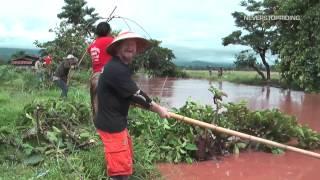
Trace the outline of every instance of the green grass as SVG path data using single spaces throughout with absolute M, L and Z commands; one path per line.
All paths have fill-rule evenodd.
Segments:
M 215 80 L 220 80 L 227 81 L 235 83 L 239 83 L 253 85 L 262 85 L 266 84 L 257 73 L 258 72 L 252 71 L 224 71 L 222 77 L 218 77 L 218 71 L 212 71 L 212 75 L 210 77 L 209 72 L 210 71 L 204 70 L 185 70 L 189 77 L 194 78 L 206 79 Z M 271 72 L 271 80 L 269 84 L 276 86 L 281 86 L 280 81 L 280 76 L 278 72 Z
M 52 157 L 48 157 L 44 162 L 37 166 L 28 166 L 19 161 L 12 161 L 7 158 L 13 155 L 11 154 L 19 155 L 15 148 L 7 145 L 1 145 L 0 152 L 0 180 L 5 179 L 35 179 L 40 173 L 47 172 L 44 177 L 39 179 L 80 179 L 81 175 L 85 179 L 92 179 L 91 177 L 94 173 L 94 179 L 105 176 L 101 173 L 97 176 L 97 171 L 104 172 L 102 145 L 101 144 L 96 146 L 88 151 L 78 152 L 74 152 L 70 155 L 56 158 Z M 36 100 L 43 100 L 56 97 L 58 99 L 60 95 L 60 91 L 58 88 L 54 87 L 47 89 L 39 89 L 35 88 L 31 89 L 27 89 L 21 88 L 20 84 L 14 84 L 18 81 L 11 81 L 11 83 L 5 82 L 7 86 L 4 86 L 0 91 L 0 127 L 7 126 L 14 130 L 15 123 L 23 114 L 23 110 L 24 106 Z M 89 94 L 85 86 L 71 87 L 69 89 L 68 98 L 78 98 L 89 103 Z M 24 83 L 24 79 L 19 81 Z
M 41 179 L 55 180 L 62 179 L 60 180 L 69 179 L 102 179 L 105 177 L 104 166 L 103 152 L 103 148 L 101 144 L 97 145 L 89 150 L 85 151 L 74 152 L 70 155 L 62 155 L 58 157 L 48 157 L 42 162 L 38 165 L 34 166 L 26 165 L 24 163 L 8 161 L 4 161 L 0 166 L 1 172 L 0 179 L 35 179 L 39 176 L 43 175 Z
M 88 151 L 73 152 L 69 155 L 62 155 L 59 157 L 47 157 L 40 165 L 34 166 L 24 165 L 22 162 L 8 159 L 13 153 L 16 156 L 22 156 L 22 154 L 19 155 L 15 148 L 7 145 L 1 145 L 0 152 L 0 180 L 11 179 L 35 179 L 39 174 L 43 173 L 47 174 L 39 179 L 50 179 L 54 180 L 59 179 L 103 179 L 105 176 L 104 169 L 103 146 L 99 144 Z M 60 94 L 60 90 L 54 87 L 46 90 L 42 89 L 38 90 L 17 90 L 11 86 L 6 88 L 2 88 L 0 91 L 0 127 L 7 126 L 14 130 L 15 121 L 19 121 L 19 117 L 23 114 L 23 107 L 35 100 L 42 100 L 54 97 L 59 98 Z M 77 98 L 89 103 L 89 93 L 85 86 L 70 87 L 68 95 L 68 98 Z M 93 127 L 93 131 L 95 131 Z
M 24 154 L 18 150 L 19 148 L 11 146 L 7 144 L 0 144 L 0 180 L 13 179 L 73 179 L 107 179 L 105 175 L 105 171 L 103 150 L 103 146 L 99 140 L 99 138 L 96 133 L 94 138 L 99 143 L 87 150 L 72 150 L 72 152 L 64 154 L 60 153 L 54 153 L 54 155 L 48 155 L 44 156 L 44 160 L 37 165 L 33 166 L 23 164 L 23 158 Z M 36 100 L 43 100 L 51 98 L 59 98 L 60 94 L 60 90 L 56 87 L 39 86 L 37 80 L 32 76 L 32 72 L 16 71 L 12 69 L 7 70 L 0 66 L 0 75 L 7 75 L 5 76 L 0 76 L 0 136 L 1 134 L 1 128 L 6 127 L 12 132 L 11 135 L 16 136 L 17 132 L 15 125 L 19 118 L 24 115 L 23 110 L 24 106 Z M 153 159 L 155 155 L 151 148 L 147 149 L 148 146 L 134 139 L 135 163 L 135 174 L 129 179 L 161 179 L 159 172 L 155 168 Z M 89 103 L 88 72 L 81 74 L 75 74 L 71 82 L 68 95 L 68 98 L 75 98 L 79 101 Z M 239 71 L 231 72 L 224 72 L 222 80 L 228 80 L 234 82 L 245 81 L 258 83 L 259 79 L 255 72 Z M 218 79 L 216 71 L 210 78 L 207 71 L 188 71 L 192 75 L 197 76 L 197 78 Z M 155 114 L 145 117 L 139 119 L 154 119 Z M 96 132 L 92 124 L 87 123 L 83 126 L 92 126 L 92 133 Z M 279 78 L 276 73 L 271 75 L 276 82 Z M 159 150 L 158 145 L 161 143 L 157 143 L 154 147 Z M 149 126 L 151 124 L 143 123 L 139 125 L 145 125 Z M 3 73 L 1 70 L 5 70 L 9 73 Z M 137 129 L 143 130 L 142 127 Z M 253 81 L 257 78 L 257 82 Z M 173 153 L 177 151 L 169 151 Z M 166 157 L 172 157 L 169 155 Z
M 60 154 L 57 156 L 44 156 L 45 160 L 34 166 L 24 164 L 23 161 L 25 155 L 14 147 L 10 145 L 0 143 L 0 180 L 10 180 L 14 179 L 21 180 L 36 179 L 63 180 L 68 179 L 72 180 L 77 179 L 106 179 L 104 159 L 103 146 L 99 140 L 97 133 L 96 138 L 97 144 L 88 150 L 76 150 L 68 154 Z M 28 104 L 38 100 L 43 100 L 55 98 L 59 98 L 61 92 L 60 89 L 51 83 L 52 87 L 48 87 L 49 83 L 42 87 L 31 71 L 16 70 L 9 67 L 1 66 L 0 71 L 0 83 L 1 87 L 0 92 L 0 128 L 7 127 L 9 128 L 12 136 L 17 136 L 18 132 L 15 126 L 17 121 L 24 115 L 23 108 Z M 90 103 L 89 90 L 89 72 L 82 72 L 76 71 L 71 79 L 68 94 L 68 98 L 74 98 L 84 102 Z M 135 174 L 129 179 L 160 179 L 160 174 L 156 169 L 154 164 L 147 161 L 144 157 L 144 146 L 139 146 L 135 151 Z M 95 129 L 92 124 L 92 131 L 95 132 Z

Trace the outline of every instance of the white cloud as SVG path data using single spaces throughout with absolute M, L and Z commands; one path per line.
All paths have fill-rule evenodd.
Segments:
M 49 29 L 54 27 L 58 22 L 57 14 L 60 10 L 64 0 L 46 1 L 39 0 L 25 1 L 11 0 L 4 3 L 0 3 L 3 5 L 0 8 L 0 46 L 15 46 L 19 47 L 23 46 L 30 47 L 34 47 L 33 43 L 35 40 L 44 41 L 52 40 L 54 38 L 52 33 L 47 32 Z
M 239 5 L 241 1 L 229 0 L 222 1 L 214 0 L 185 0 L 183 1 L 167 0 L 87 0 L 87 6 L 95 8 L 97 13 L 103 17 L 108 17 L 115 6 L 118 6 L 114 14 L 134 20 L 138 25 L 129 20 L 113 19 L 110 23 L 113 29 L 128 29 L 126 22 L 131 29 L 147 37 L 149 33 L 151 38 L 161 40 L 164 46 L 180 46 L 196 48 L 226 48 L 221 45 L 221 39 L 235 30 L 234 21 L 231 14 L 234 11 L 243 9 Z M 53 34 L 48 32 L 49 28 L 54 28 L 59 21 L 57 16 L 64 4 L 64 0 L 30 0 L 26 1 L 16 0 L 12 0 L 1 3 L 0 12 L 0 46 L 6 45 L 11 42 L 13 44 L 20 40 L 20 44 L 28 44 L 32 48 L 34 40 L 46 41 L 54 39 Z M 139 25 L 145 29 L 147 33 L 142 30 Z
M 222 48 L 221 42 L 221 38 L 235 30 L 233 19 L 231 13 L 236 10 L 241 8 L 238 1 L 231 0 L 223 1 L 204 0 L 200 1 L 192 0 L 179 1 L 165 0 L 155 0 L 153 1 L 145 0 L 127 1 L 122 0 L 118 1 L 110 1 L 112 2 L 108 12 L 111 12 L 114 6 L 118 5 L 115 14 L 133 19 L 139 23 L 150 34 L 152 38 L 158 39 L 163 41 L 163 44 L 174 44 L 183 46 L 187 46 L 191 45 L 195 47 L 202 48 L 209 46 L 219 47 Z M 115 28 L 128 29 L 127 25 L 122 20 L 116 19 L 111 22 L 111 25 Z M 145 33 L 136 25 L 128 20 L 128 23 L 133 30 L 145 35 Z M 106 12 L 107 7 L 102 11 Z M 193 45 L 189 43 L 193 41 Z M 101 11 L 101 9 L 96 8 Z

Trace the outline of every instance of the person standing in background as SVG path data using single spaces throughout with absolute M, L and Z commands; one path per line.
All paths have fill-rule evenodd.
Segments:
M 91 103 L 93 119 L 94 121 L 98 108 L 97 95 L 96 90 L 98 82 L 99 77 L 103 70 L 104 65 L 110 61 L 111 57 L 107 52 L 106 50 L 109 45 L 110 45 L 114 38 L 110 35 L 111 31 L 110 25 L 106 22 L 100 22 L 97 26 L 95 31 L 96 39 L 91 43 L 87 49 L 87 52 L 90 54 L 92 63 L 92 74 L 90 80 L 90 91 Z
M 44 79 L 43 78 L 43 63 L 41 62 L 42 60 L 40 56 L 39 59 L 36 60 L 34 67 L 36 75 L 40 83 L 42 83 Z
M 77 65 L 78 59 L 74 56 L 71 54 L 70 54 L 65 58 L 63 58 L 63 60 L 58 66 L 53 76 L 53 80 L 61 90 L 61 96 L 62 98 L 66 98 L 67 97 L 68 89 L 67 80 L 68 82 L 68 77 L 70 69 Z
M 48 55 L 43 58 L 44 59 L 44 63 L 46 67 L 47 66 L 51 65 L 52 61 L 52 59 L 51 55 Z
M 46 70 L 46 78 L 49 79 L 51 78 L 52 74 L 52 58 L 50 54 L 48 55 L 43 58 L 44 62 L 44 66 Z

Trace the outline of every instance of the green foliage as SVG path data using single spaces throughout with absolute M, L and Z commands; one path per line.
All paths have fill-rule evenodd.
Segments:
M 39 163 L 44 160 L 42 156 L 38 154 L 34 155 L 33 155 L 24 160 L 23 163 L 27 165 L 35 165 Z
M 11 138 L 10 135 L 14 134 L 13 129 L 8 126 L 1 126 L 0 131 L 0 144 L 14 144 L 15 140 L 12 136 Z
M 314 149 L 319 148 L 320 140 L 320 134 L 313 130 L 305 126 L 301 126 L 303 127 L 296 127 L 295 131 L 299 144 L 300 147 L 305 148 L 309 148 Z
M 193 145 L 193 140 L 195 136 L 192 130 L 194 128 L 187 125 L 181 125 L 177 124 L 174 120 L 166 119 L 162 119 L 157 115 L 153 113 L 147 112 L 140 109 L 134 109 L 130 111 L 130 117 L 131 121 L 130 128 L 130 132 L 134 137 L 136 144 L 143 144 L 147 150 L 144 154 L 145 157 L 149 157 L 148 161 L 151 163 L 158 161 L 178 162 L 190 160 L 191 162 L 191 155 L 195 150 Z
M 210 75 L 208 71 L 209 70 L 185 70 L 184 71 L 189 76 L 187 77 L 199 79 L 197 78 L 212 80 L 227 81 L 235 83 L 247 84 L 252 85 L 265 85 L 265 83 L 257 73 L 253 71 L 230 71 L 224 70 L 223 74 L 220 78 L 218 71 L 212 71 L 211 77 Z M 280 81 L 280 76 L 278 72 L 271 72 L 271 79 L 270 84 L 271 86 L 282 87 L 286 87 L 286 85 L 281 82 Z
M 215 88 L 212 84 L 208 90 L 212 93 L 213 97 L 213 101 L 216 106 L 216 112 L 217 112 L 221 109 L 223 104 L 222 103 L 222 99 L 224 96 L 227 97 L 227 94 L 224 92 L 216 88 Z
M 104 177 L 104 165 L 102 147 L 94 148 L 91 145 L 98 141 L 92 126 L 91 122 L 89 105 L 83 102 L 83 97 L 79 96 L 70 96 L 67 101 L 59 100 L 36 100 L 26 105 L 19 117 L 10 116 L 7 120 L 5 126 L 1 126 L 0 131 L 0 147 L 1 154 L 0 158 L 2 173 L 1 177 L 10 177 L 18 179 L 18 174 L 24 178 L 30 177 L 30 178 L 42 175 L 49 179 L 73 179 L 80 176 L 87 177 L 86 179 L 99 179 Z M 90 146 L 90 151 L 82 151 L 81 159 L 76 153 L 81 149 L 86 149 Z M 2 96 L 3 101 L 8 105 L 10 101 L 9 97 Z M 11 109 L 5 109 L 4 113 L 8 113 Z M 23 104 L 23 99 L 20 99 L 20 104 Z M 12 169 L 19 168 L 19 172 Z M 38 126 L 41 132 L 37 133 Z M 39 118 L 39 126 L 36 125 Z M 65 173 L 69 175 L 61 177 Z M 35 96 L 33 93 L 28 96 Z M 63 126 L 67 127 L 65 130 Z
M 49 154 L 53 153 L 58 154 L 66 152 L 71 152 L 76 148 L 82 148 L 91 144 L 94 142 L 94 137 L 88 128 L 84 126 L 90 120 L 90 113 L 88 105 L 76 100 L 54 100 L 51 99 L 43 101 L 35 101 L 29 104 L 24 107 L 24 112 L 16 123 L 16 128 L 19 132 L 21 140 L 17 139 L 15 143 L 19 147 L 20 145 L 25 155 L 31 158 L 31 162 L 35 161 L 31 155 L 40 153 Z
M 172 61 L 175 57 L 171 49 L 160 47 L 161 41 L 154 40 L 150 40 L 151 46 L 151 48 L 144 53 L 136 57 L 132 64 L 130 65 L 132 70 L 136 72 L 140 69 L 142 69 L 151 76 L 160 76 L 179 77 L 186 77 L 186 74 L 179 70 Z
M 273 54 L 278 54 L 280 61 L 278 67 L 281 73 L 281 77 L 286 86 L 302 89 L 306 91 L 319 91 L 320 75 L 320 45 L 320 36 L 319 34 L 320 28 L 319 24 L 320 20 L 320 14 L 318 10 L 320 7 L 320 2 L 311 0 L 303 1 L 287 0 L 283 1 L 277 0 L 266 0 L 262 1 L 246 0 L 241 3 L 249 13 L 239 12 L 235 12 L 232 14 L 235 19 L 236 25 L 244 30 L 242 31 L 235 31 L 223 39 L 223 45 L 236 44 L 250 46 L 256 53 L 260 55 L 263 64 L 267 72 L 267 80 L 270 80 L 268 73 L 270 67 L 265 60 L 265 55 L 267 51 L 271 49 Z M 251 16 L 271 16 L 292 16 L 297 18 L 292 20 L 285 20 L 281 19 L 277 20 L 246 20 Z M 237 61 L 238 63 L 245 61 Z M 258 73 L 262 76 L 262 72 Z
M 228 111 L 223 113 L 224 120 L 226 120 L 231 124 L 236 125 L 235 130 L 249 134 L 254 136 L 261 137 L 267 139 L 276 141 L 281 143 L 288 142 L 290 138 L 295 137 L 294 128 L 298 125 L 295 119 L 292 117 L 284 115 L 278 110 L 275 109 L 271 110 L 255 111 L 251 112 L 246 108 L 245 104 L 241 104 L 237 105 L 230 102 L 226 107 Z
M 307 148 L 314 149 L 320 147 L 319 138 L 320 134 L 315 132 L 305 126 L 299 125 L 294 117 L 285 115 L 276 109 L 271 110 L 255 111 L 250 111 L 246 108 L 245 104 L 237 104 L 229 103 L 224 105 L 227 111 L 223 112 L 221 118 L 217 122 L 218 125 L 255 136 L 282 143 L 286 143 L 294 139 L 298 139 L 299 143 L 298 146 L 303 148 Z M 265 145 L 259 145 L 258 148 L 263 149 L 270 151 L 273 149 Z M 308 133 L 308 138 L 304 137 L 304 133 Z
M 36 75 L 36 73 L 30 69 L 20 69 L 13 67 L 15 66 L 7 65 L 3 65 L 5 66 L 0 66 L 0 85 L 5 86 L 13 87 L 13 88 L 25 91 L 31 91 L 36 89 L 47 88 L 51 87 L 52 83 L 51 84 L 51 80 L 45 79 L 45 81 L 41 82 Z
M 86 38 L 87 38 L 83 31 L 71 27 L 65 22 L 61 22 L 58 27 L 53 28 L 55 29 L 49 30 L 54 33 L 55 33 L 56 38 L 54 40 L 43 43 L 36 41 L 34 43 L 37 47 L 45 49 L 47 53 L 52 55 L 53 61 L 53 70 L 63 59 L 64 56 L 65 58 L 68 54 L 72 54 L 80 59 L 84 54 L 87 46 L 86 41 L 87 43 Z M 82 62 L 82 66 L 89 68 L 91 64 L 90 58 L 89 56 L 85 56 L 83 61 Z
M 211 156 L 232 153 L 237 153 L 248 148 L 270 152 L 279 154 L 283 152 L 281 149 L 243 139 L 233 136 L 221 133 L 213 132 L 174 121 L 170 119 L 161 119 L 156 115 L 152 113 L 138 109 L 132 109 L 129 116 L 131 120 L 130 127 L 130 133 L 134 136 L 135 142 L 139 146 L 143 145 L 146 149 L 143 155 L 147 162 L 151 163 L 156 161 L 181 162 L 192 162 L 197 156 L 199 149 L 199 136 L 208 138 L 207 151 L 213 148 L 214 154 L 210 154 Z M 176 112 L 180 114 L 194 119 L 198 119 L 208 123 L 213 123 L 221 127 L 241 132 L 258 137 L 282 143 L 287 143 L 293 140 L 298 140 L 296 146 L 308 149 L 316 149 L 320 148 L 320 143 L 319 138 L 320 134 L 305 126 L 299 125 L 294 117 L 285 115 L 276 109 L 257 111 L 251 111 L 246 107 L 246 103 L 235 104 L 231 103 L 223 104 L 223 112 L 216 111 L 210 106 L 204 106 L 188 100 L 185 105 Z M 211 89 L 215 94 L 223 96 L 223 92 L 217 92 Z
M 49 30 L 51 32 L 55 33 L 55 40 L 42 43 L 38 41 L 33 42 L 38 47 L 45 49 L 45 54 L 51 54 L 54 60 L 54 67 L 65 57 L 69 54 L 72 54 L 80 59 L 83 57 L 82 63 L 81 65 L 87 68 L 89 68 L 91 64 L 90 56 L 85 56 L 86 50 L 88 44 L 88 40 L 92 34 L 94 28 L 93 24 L 99 19 L 98 14 L 94 12 L 96 8 L 90 8 L 86 6 L 87 2 L 84 0 L 65 0 L 66 5 L 62 7 L 62 12 L 57 15 L 62 20 L 59 25 L 59 26 Z
M 86 140 L 92 139 L 96 142 L 100 142 L 95 134 L 95 130 L 92 127 L 89 105 L 84 102 L 89 102 L 89 96 L 84 87 L 70 87 L 70 95 L 65 103 L 61 100 L 56 100 L 56 104 L 54 100 L 47 98 L 58 97 L 58 92 L 53 90 L 30 87 L 31 91 L 25 91 L 15 84 L 15 79 L 24 76 L 25 70 L 18 70 L 10 66 L 5 67 L 1 66 L 0 68 L 5 68 L 0 70 L 1 76 L 0 103 L 0 169 L 1 173 L 0 178 L 21 179 L 75 179 L 79 178 L 86 179 L 101 179 L 105 178 L 105 169 L 103 155 L 103 145 L 100 143 L 95 146 L 89 146 L 85 144 Z M 80 121 L 79 124 L 67 130 L 72 132 L 75 127 L 75 136 L 80 136 L 79 140 L 84 146 L 80 147 L 75 144 L 64 146 L 61 143 L 57 145 L 60 139 L 62 142 L 71 141 L 70 138 L 65 137 L 64 130 L 61 130 L 59 125 L 51 125 L 48 122 L 49 128 L 45 124 L 41 123 L 42 130 L 38 138 L 40 144 L 38 144 L 37 135 L 37 128 L 31 128 L 36 126 L 36 108 L 38 104 L 46 108 L 39 111 L 39 118 L 42 123 L 49 118 L 55 118 L 56 123 L 63 125 L 65 120 L 69 123 Z M 50 116 L 44 109 L 55 109 L 56 113 L 56 117 Z M 54 139 L 59 139 L 52 144 L 48 139 L 47 134 L 51 134 Z M 24 108 L 25 106 L 28 113 L 28 118 L 25 113 Z M 49 101 L 53 104 L 47 105 Z M 30 77 L 29 81 L 34 81 Z M 20 124 L 18 128 L 17 124 Z
M 84 90 L 84 84 L 90 72 L 80 73 L 76 72 L 74 78 L 82 83 L 74 82 L 77 90 L 69 96 L 67 100 L 54 100 L 47 97 L 52 96 L 52 92 L 45 89 L 35 89 L 28 93 L 21 91 L 20 86 L 12 85 L 16 77 L 20 78 L 22 72 L 9 68 L 0 70 L 6 72 L 0 75 L 1 83 L 6 84 L 0 93 L 0 110 L 0 168 L 2 172 L 2 177 L 11 177 L 16 180 L 22 177 L 26 179 L 38 178 L 53 179 L 100 179 L 105 178 L 105 171 L 103 155 L 103 146 L 96 135 L 91 122 L 89 105 L 83 102 L 89 102 L 88 92 Z M 131 179 L 156 179 L 159 175 L 155 169 L 154 163 L 159 161 L 178 162 L 192 162 L 196 159 L 199 148 L 199 136 L 209 137 L 206 151 L 214 150 L 214 156 L 229 153 L 238 153 L 249 148 L 276 153 L 282 153 L 281 149 L 271 147 L 215 132 L 178 122 L 172 119 L 160 119 L 157 114 L 138 109 L 131 109 L 129 114 L 130 122 L 130 132 L 133 137 L 135 154 L 135 173 Z M 183 107 L 175 111 L 180 114 L 224 127 L 247 133 L 264 138 L 284 143 L 293 140 L 297 142 L 297 146 L 308 149 L 316 149 L 320 147 L 320 137 L 318 133 L 305 126 L 298 125 L 295 119 L 276 110 L 250 111 L 244 103 L 240 104 L 229 103 L 223 105 L 224 112 L 219 113 L 210 106 L 205 106 L 188 100 Z M 217 98 L 224 95 L 215 88 L 209 89 Z M 83 148 L 95 144 L 89 148 Z
M 0 82 L 1 84 L 12 80 L 16 78 L 18 76 L 16 72 L 16 69 L 12 66 L 6 65 L 2 65 L 4 66 L 0 66 Z
M 266 0 L 265 7 L 274 7 L 274 15 L 286 15 L 299 16 L 301 20 L 287 21 L 277 21 L 275 22 L 277 29 L 278 35 L 272 45 L 273 52 L 280 55 L 280 69 L 283 80 L 288 84 L 294 87 L 299 87 L 307 91 L 319 91 L 320 75 L 320 33 L 316 33 L 320 31 L 320 15 L 319 10 L 320 6 L 320 2 L 311 0 L 303 1 L 298 1 L 286 0 L 284 1 Z
M 43 158 L 43 161 L 34 165 L 17 162 L 13 162 L 8 160 L 1 163 L 0 168 L 2 173 L 0 176 L 2 178 L 10 177 L 10 179 L 46 179 L 50 180 L 63 179 L 81 179 L 85 180 L 98 179 L 106 179 L 105 172 L 104 160 L 102 157 L 104 156 L 103 152 L 103 148 L 101 144 L 84 151 L 76 151 L 69 155 L 53 156 L 47 156 Z M 31 162 L 37 160 L 37 157 L 35 155 L 34 159 L 29 159 L 29 161 L 25 161 L 26 163 Z
M 24 51 L 26 54 L 31 55 L 37 55 L 35 56 L 39 55 L 39 49 L 35 49 L 19 48 L 10 48 L 0 47 L 0 65 L 1 63 L 5 64 L 9 64 L 13 54 L 15 54 L 20 51 Z
M 255 55 L 251 53 L 252 54 L 246 54 L 247 51 L 243 51 L 236 56 L 236 61 L 234 62 L 237 67 L 245 67 L 247 66 L 252 67 L 257 66 L 257 63 Z
M 248 67 L 253 69 L 259 74 L 263 81 L 267 80 L 264 74 L 261 70 L 262 68 L 261 64 L 257 63 L 257 61 L 255 55 L 256 54 L 251 53 L 247 50 L 243 51 L 242 51 L 237 55 L 236 56 L 236 61 L 233 63 L 239 68 Z M 270 78 L 269 81 L 271 78 L 270 76 Z
M 177 59 L 174 60 L 175 65 L 182 69 L 195 70 L 208 70 L 210 67 L 212 70 L 216 70 L 220 68 L 221 67 L 228 70 L 234 69 L 234 64 L 229 62 L 216 62 L 198 61 L 200 60 L 192 61 L 188 61 Z
M 89 79 L 90 79 L 91 71 L 91 69 L 87 70 L 75 69 L 71 69 L 69 73 L 70 79 L 69 84 L 71 84 L 71 86 L 76 86 L 81 85 L 79 86 L 83 85 L 82 86 L 87 84 Z
M 13 59 L 25 56 L 26 55 L 27 55 L 25 51 L 21 50 L 19 51 L 15 52 L 17 53 L 12 54 L 11 58 Z
M 139 139 L 134 138 L 133 140 L 134 148 L 134 173 L 130 179 L 157 179 L 161 175 L 160 174 L 157 170 L 154 162 L 154 158 L 155 154 L 154 149 L 149 149 L 150 146 L 144 146 L 144 142 L 142 142 L 142 139 L 138 138 Z
M 251 47 L 253 51 L 257 53 L 261 58 L 261 60 L 267 72 L 266 80 L 270 80 L 270 69 L 269 64 L 266 60 L 266 54 L 268 50 L 270 50 L 272 40 L 274 39 L 275 33 L 273 24 L 267 21 L 255 20 L 246 20 L 250 16 L 257 16 L 266 15 L 270 11 L 264 7 L 262 2 L 253 0 L 245 0 L 241 2 L 241 6 L 245 7 L 248 13 L 240 12 L 235 12 L 231 14 L 235 19 L 235 23 L 237 27 L 240 27 L 244 31 L 238 30 L 233 32 L 229 35 L 223 38 L 222 44 L 225 46 L 232 44 L 237 45 L 242 45 Z
M 89 56 L 84 56 L 86 51 L 87 43 L 94 29 L 93 24 L 99 19 L 98 14 L 94 13 L 95 9 L 86 6 L 87 2 L 84 0 L 65 0 L 66 5 L 62 7 L 63 11 L 57 15 L 58 17 L 63 20 L 58 27 L 54 29 L 50 29 L 50 31 L 55 33 L 56 37 L 53 41 L 42 43 L 35 41 L 34 44 L 38 47 L 45 49 L 46 54 L 51 54 L 54 60 L 54 67 L 68 54 L 72 54 L 79 58 L 85 57 L 84 58 L 81 65 L 86 68 L 90 68 L 91 61 Z M 136 72 L 140 69 L 145 70 L 145 72 L 152 76 L 163 76 L 182 77 L 186 77 L 186 74 L 177 68 L 172 61 L 175 57 L 171 49 L 165 48 L 159 46 L 161 42 L 156 40 L 151 40 L 152 47 L 145 53 L 137 57 L 131 67 Z M 113 34 L 118 34 L 116 30 Z
M 85 33 L 89 34 L 93 31 L 94 27 L 93 24 L 99 19 L 98 14 L 94 12 L 96 8 L 90 8 L 86 6 L 87 2 L 84 0 L 64 0 L 65 4 L 66 5 L 62 7 L 63 11 L 56 16 L 61 19 L 66 19 L 67 24 L 72 24 L 72 25 L 80 30 L 81 28 Z

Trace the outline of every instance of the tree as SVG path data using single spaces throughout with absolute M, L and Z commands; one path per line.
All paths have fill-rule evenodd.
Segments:
M 55 61 L 52 62 L 56 62 L 60 60 L 68 54 L 72 54 L 79 58 L 81 58 L 87 47 L 88 35 L 91 31 L 91 29 L 87 29 L 89 33 L 83 33 L 82 27 L 86 27 L 97 20 L 98 15 L 94 13 L 94 8 L 85 7 L 86 3 L 84 0 L 65 0 L 66 5 L 62 7 L 63 11 L 57 16 L 62 19 L 63 19 L 59 26 L 54 29 L 49 30 L 55 33 L 56 38 L 52 41 L 41 43 L 36 40 L 34 44 L 38 47 L 45 49 L 46 53 L 51 54 Z M 135 72 L 142 68 L 145 69 L 148 74 L 154 76 L 177 76 L 178 73 L 180 76 L 184 75 L 183 72 L 178 71 L 178 70 L 172 61 L 175 57 L 171 49 L 165 48 L 159 46 L 161 42 L 156 40 L 151 40 L 152 47 L 145 53 L 137 57 L 131 67 Z M 86 58 L 81 65 L 86 67 L 90 66 L 91 62 L 88 56 L 83 57 Z M 119 31 L 113 31 L 114 35 L 119 33 Z
M 253 69 L 261 76 L 264 81 L 266 78 L 264 74 L 260 69 L 261 64 L 257 64 L 257 61 L 254 53 L 251 53 L 247 50 L 243 51 L 242 51 L 237 55 L 236 56 L 236 61 L 233 63 L 237 66 L 236 67 L 244 68 L 242 67 L 249 67 Z
M 152 76 L 169 76 L 173 77 L 178 76 L 183 76 L 183 73 L 178 70 L 175 65 L 172 61 L 175 57 L 171 49 L 160 47 L 161 41 L 155 40 L 150 40 L 151 44 L 151 48 L 144 53 L 136 57 L 131 66 L 131 67 L 135 73 L 136 72 L 141 69 L 142 69 L 147 73 Z
M 78 31 L 73 28 L 69 28 L 66 22 L 61 22 L 59 26 L 59 27 L 49 30 L 54 33 L 56 38 L 54 40 L 42 43 L 35 41 L 34 43 L 37 47 L 45 49 L 46 53 L 51 55 L 53 59 L 53 63 L 56 64 L 69 54 L 72 54 L 80 59 L 82 57 L 86 50 L 87 45 L 86 42 L 86 38 L 84 34 L 81 33 L 83 32 Z M 90 57 L 83 57 L 87 59 L 85 59 L 82 64 L 82 66 L 89 67 L 91 62 L 89 58 Z
M 28 54 L 24 51 L 22 50 L 21 50 L 19 51 L 18 51 L 15 53 L 11 55 L 11 59 L 14 59 L 22 57 Z
M 86 34 L 90 34 L 90 32 L 94 30 L 94 28 L 93 24 L 99 19 L 98 14 L 94 12 L 96 8 L 90 8 L 86 6 L 87 2 L 84 0 L 65 0 L 63 1 L 67 4 L 66 5 L 62 7 L 62 12 L 57 15 L 58 18 L 64 20 L 69 24 L 73 25 L 73 27 L 79 30 L 84 30 Z
M 290 85 L 293 86 L 297 86 L 307 91 L 320 91 L 320 32 L 320 1 L 316 0 L 297 1 L 291 0 L 265 0 L 265 6 L 268 8 L 273 7 L 274 11 L 274 15 L 286 15 L 296 17 L 298 15 L 299 19 L 287 21 L 289 20 L 276 21 L 276 29 L 278 35 L 272 44 L 273 53 L 279 54 L 280 59 L 280 63 L 279 65 L 282 79 Z
M 84 0 L 64 0 L 66 4 L 62 8 L 62 12 L 56 16 L 61 19 L 59 26 L 49 30 L 51 32 L 55 33 L 55 38 L 54 40 L 43 43 L 36 41 L 33 43 L 38 47 L 43 48 L 47 54 L 51 54 L 54 60 L 54 65 L 61 60 L 69 54 L 72 54 L 80 59 L 84 55 L 86 48 L 88 44 L 88 40 L 94 28 L 93 24 L 99 19 L 98 14 L 94 12 L 95 10 L 94 8 L 90 8 L 86 6 L 87 2 Z M 89 68 L 91 62 L 88 56 L 84 56 L 85 59 L 81 65 Z
M 266 54 L 270 49 L 271 43 L 275 35 L 274 29 L 274 25 L 267 21 L 251 18 L 252 17 L 261 17 L 262 15 L 266 15 L 270 13 L 270 9 L 263 8 L 263 3 L 252 0 L 241 1 L 241 6 L 245 7 L 249 14 L 242 12 L 235 12 L 231 14 L 235 19 L 236 26 L 242 28 L 244 31 L 238 30 L 233 32 L 228 36 L 223 38 L 223 45 L 226 46 L 231 44 L 238 45 L 242 45 L 251 47 L 253 51 L 257 53 L 260 57 L 262 62 L 266 70 L 267 74 L 266 80 L 270 80 L 270 68 L 269 64 L 266 59 Z M 264 80 L 265 78 L 261 74 L 260 75 Z

